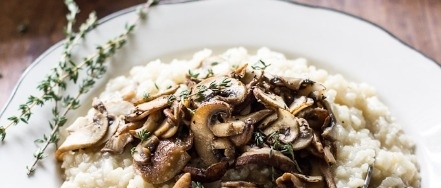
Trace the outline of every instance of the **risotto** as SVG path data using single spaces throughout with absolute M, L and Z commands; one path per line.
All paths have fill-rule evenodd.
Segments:
M 63 141 L 56 154 L 61 163 L 65 180 L 62 187 L 174 187 L 175 182 L 184 183 L 175 186 L 208 187 L 277 187 L 303 186 L 312 187 L 364 187 L 368 178 L 369 187 L 420 187 L 421 180 L 413 142 L 404 134 L 400 126 L 396 124 L 387 107 L 377 96 L 375 89 L 367 84 L 348 81 L 340 74 L 333 75 L 308 63 L 304 58 L 288 59 L 282 54 L 266 48 L 259 49 L 255 54 L 251 54 L 244 48 L 233 48 L 217 55 L 208 49 L 200 50 L 189 60 L 174 60 L 168 64 L 156 59 L 142 66 L 133 67 L 128 74 L 111 79 L 102 93 L 95 99 L 89 112 L 78 119 L 62 133 Z M 157 167 L 155 162 L 165 166 Z

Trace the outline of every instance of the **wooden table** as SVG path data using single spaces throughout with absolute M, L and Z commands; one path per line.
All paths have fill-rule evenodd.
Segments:
M 3 107 L 23 71 L 42 53 L 51 46 L 64 38 L 63 29 L 66 22 L 65 17 L 67 12 L 62 0 L 38 0 L 34 1 L 18 0 L 3 1 L 0 6 L 0 107 Z M 441 0 L 373 0 L 365 1 L 343 0 L 293 0 L 293 1 L 317 6 L 326 7 L 348 13 L 370 21 L 384 28 L 403 41 L 439 63 L 441 62 Z M 99 18 L 121 9 L 144 2 L 144 0 L 76 0 L 82 12 L 79 15 L 78 23 L 84 21 L 90 11 L 95 10 Z

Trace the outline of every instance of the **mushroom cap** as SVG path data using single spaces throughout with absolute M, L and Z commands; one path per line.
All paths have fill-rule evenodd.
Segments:
M 256 86 L 253 90 L 254 95 L 258 101 L 266 106 L 274 108 L 288 109 L 288 108 L 285 102 L 282 97 L 279 96 L 272 93 L 265 93 L 261 88 L 257 87 Z
M 139 162 L 134 159 L 134 167 L 141 175 L 145 180 L 153 184 L 158 184 L 163 183 L 175 177 L 185 166 L 192 157 L 186 152 L 186 147 L 180 145 L 178 140 L 164 139 L 166 140 L 160 140 L 158 145 L 150 161 L 146 163 Z
M 207 102 L 202 105 L 195 111 L 191 121 L 190 129 L 194 135 L 194 146 L 196 151 L 206 165 L 210 165 L 219 162 L 219 160 L 215 152 L 212 148 L 212 143 L 215 138 L 214 134 L 212 132 L 209 128 L 209 124 L 212 122 L 214 117 L 220 114 L 230 114 L 230 108 L 228 104 L 224 102 L 220 101 L 213 101 L 211 102 Z
M 214 76 L 216 77 L 211 77 L 203 80 L 193 87 L 191 92 L 192 94 L 192 100 L 193 104 L 197 107 L 201 106 L 205 102 L 214 100 L 218 100 L 226 102 L 230 104 L 235 105 L 240 103 L 244 101 L 247 95 L 247 90 L 245 85 L 240 81 L 236 79 L 230 77 L 224 76 Z
M 284 155 L 279 151 L 266 147 L 262 148 L 252 148 L 245 152 L 236 159 L 236 166 L 239 167 L 247 164 L 251 164 L 268 165 L 276 168 L 281 170 L 285 172 L 293 172 L 297 171 L 295 163 L 288 157 Z
M 266 136 L 276 133 L 278 134 L 278 139 L 282 142 L 286 144 L 290 143 L 296 139 L 299 134 L 299 124 L 297 118 L 288 111 L 283 109 L 279 108 L 277 113 L 278 119 L 275 121 L 269 126 L 264 129 L 263 132 Z

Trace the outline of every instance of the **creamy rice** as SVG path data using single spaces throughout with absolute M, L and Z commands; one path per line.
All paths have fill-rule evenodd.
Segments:
M 373 165 L 373 171 L 371 187 L 401 187 L 405 186 L 420 187 L 420 181 L 419 168 L 414 154 L 415 146 L 406 136 L 399 125 L 395 122 L 388 109 L 377 96 L 374 88 L 364 83 L 356 83 L 346 80 L 341 74 L 332 75 L 324 70 L 308 64 L 307 60 L 302 58 L 291 60 L 286 58 L 283 54 L 272 51 L 267 48 L 260 48 L 256 54 L 249 54 L 245 48 L 232 48 L 221 54 L 214 56 L 213 52 L 207 49 L 197 52 L 191 60 L 174 60 L 169 63 L 164 63 L 159 60 L 152 61 L 143 66 L 133 67 L 128 75 L 117 77 L 109 81 L 104 92 L 99 97 L 105 104 L 117 103 L 126 99 L 136 100 L 142 98 L 146 92 L 153 94 L 165 89 L 170 86 L 184 82 L 189 69 L 195 71 L 202 75 L 207 74 L 207 70 L 200 70 L 196 69 L 200 64 L 211 58 L 215 58 L 218 64 L 212 66 L 213 73 L 221 75 L 228 73 L 237 67 L 246 63 L 251 65 L 259 59 L 271 64 L 265 71 L 282 76 L 306 78 L 323 84 L 326 88 L 326 97 L 331 104 L 337 120 L 333 133 L 336 137 L 337 152 L 336 156 L 337 164 L 332 167 L 337 187 L 362 187 L 369 165 Z M 153 187 L 134 171 L 130 151 L 126 151 L 121 155 L 112 155 L 108 153 L 94 152 L 79 151 L 69 152 L 63 156 L 62 167 L 65 171 L 65 181 L 61 187 Z M 125 114 L 128 107 L 115 107 L 115 113 Z M 396 185 L 389 184 L 392 182 L 396 183 Z

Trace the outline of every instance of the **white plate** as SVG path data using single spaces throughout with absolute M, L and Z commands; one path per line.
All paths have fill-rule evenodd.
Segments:
M 176 56 L 183 57 L 203 48 L 223 49 L 227 47 L 242 46 L 253 48 L 264 46 L 286 53 L 289 57 L 302 56 L 312 60 L 315 65 L 327 69 L 332 73 L 340 73 L 351 80 L 367 82 L 376 88 L 381 98 L 388 106 L 408 135 L 417 142 L 417 154 L 421 168 L 423 188 L 441 184 L 441 93 L 441 68 L 433 61 L 403 43 L 382 29 L 363 20 L 334 11 L 275 0 L 211 0 L 207 1 L 160 5 L 152 8 L 147 21 L 138 28 L 126 47 L 120 51 L 114 59 L 108 73 L 92 92 L 99 92 L 105 81 L 114 76 L 126 73 L 132 65 L 141 64 L 158 57 L 169 59 Z M 51 154 L 39 165 L 35 175 L 28 178 L 24 167 L 32 161 L 32 154 L 36 149 L 33 140 L 48 132 L 48 120 L 51 116 L 49 107 L 45 106 L 41 108 L 37 107 L 29 125 L 21 125 L 10 128 L 5 142 L 0 144 L 0 187 L 59 187 L 61 179 L 57 164 Z M 20 80 L 8 103 L 1 113 L 0 125 L 5 125 L 8 117 L 17 113 L 18 105 L 26 101 L 29 94 L 39 94 L 35 87 L 57 62 L 61 52 L 61 45 L 57 44 L 42 55 L 30 66 Z M 121 32 L 126 21 L 134 18 L 134 7 L 119 12 L 104 19 L 97 29 L 93 31 L 77 54 L 89 53 L 94 47 Z M 70 115 L 76 116 L 81 110 Z M 86 104 L 91 100 L 85 100 Z

